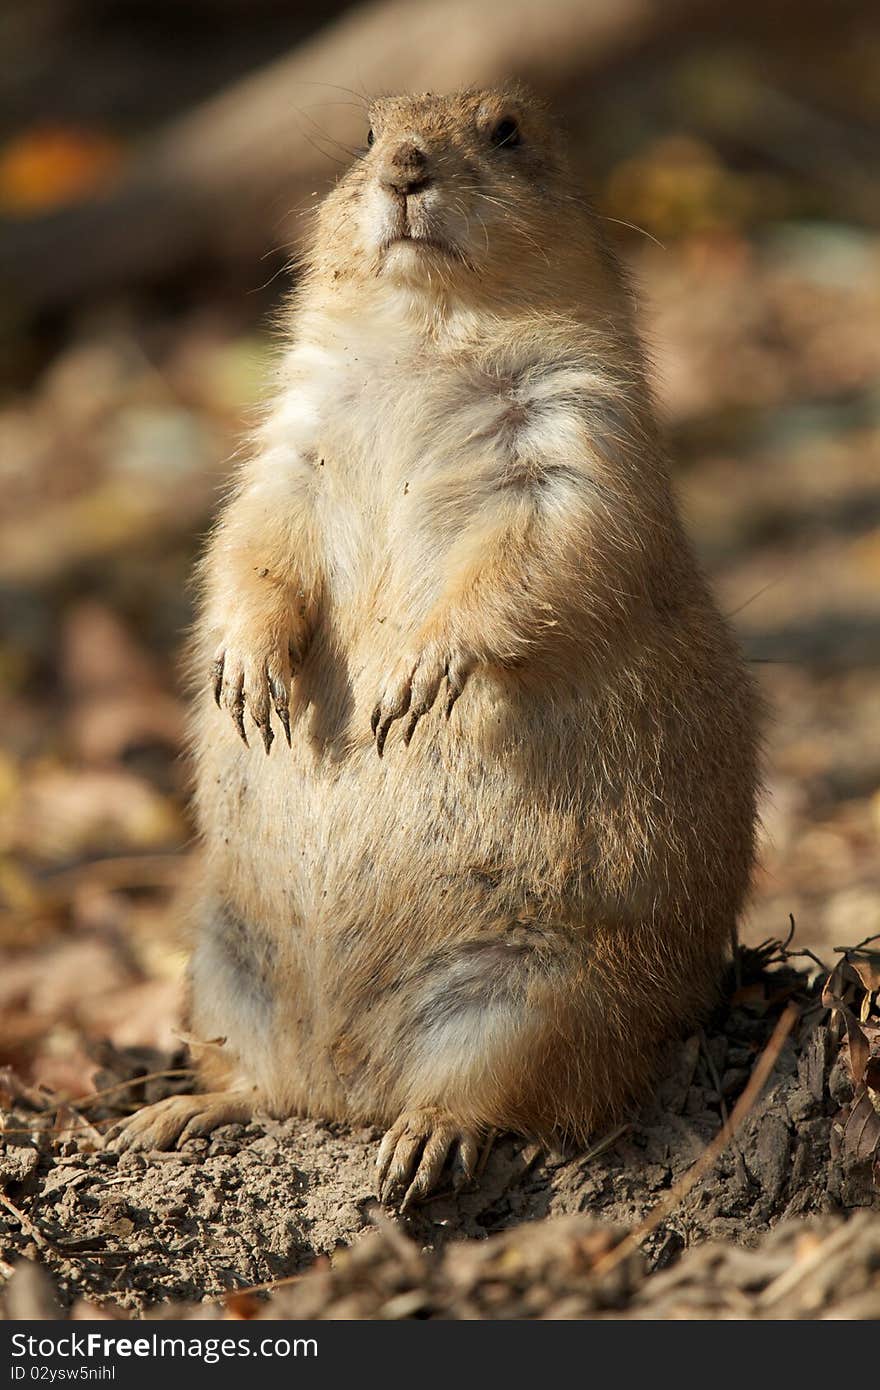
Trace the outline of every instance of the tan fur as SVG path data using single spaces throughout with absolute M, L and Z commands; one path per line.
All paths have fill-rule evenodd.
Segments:
M 708 593 L 680 525 L 656 428 L 626 289 L 546 115 L 528 94 L 517 89 L 380 100 L 372 113 L 376 141 L 322 204 L 290 317 L 290 334 L 272 406 L 206 552 L 195 667 L 200 691 L 194 710 L 197 806 L 205 857 L 191 974 L 193 1030 L 226 1043 L 207 1051 L 208 1084 L 251 1091 L 271 1111 L 408 1126 L 397 1178 L 441 1121 L 463 1136 L 496 1126 L 554 1141 L 582 1142 L 649 1086 L 662 1043 L 710 1008 L 752 865 L 756 771 L 755 698 L 740 656 Z M 519 121 L 521 144 L 494 148 L 490 134 L 506 116 Z M 216 659 L 222 709 L 214 708 L 206 673 Z M 289 688 L 292 747 L 277 736 Z M 398 186 L 428 170 L 432 182 L 405 195 Z M 415 243 L 386 245 L 407 219 Z M 240 741 L 229 713 L 244 721 L 250 748 Z

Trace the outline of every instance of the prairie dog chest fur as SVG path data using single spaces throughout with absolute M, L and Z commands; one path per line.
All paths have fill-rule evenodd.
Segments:
M 294 346 L 283 364 L 285 386 L 265 432 L 266 448 L 278 457 L 277 478 L 308 495 L 323 546 L 328 600 L 341 609 L 355 608 L 358 621 L 375 598 L 377 584 L 392 592 L 408 587 L 408 617 L 417 621 L 436 588 L 439 556 L 480 513 L 515 511 L 518 506 L 565 509 L 568 484 L 578 483 L 570 458 L 583 450 L 589 429 L 592 447 L 601 447 L 615 428 L 615 396 L 619 386 L 610 372 L 574 348 L 563 318 L 503 323 L 459 311 L 429 334 L 407 311 L 407 303 L 393 301 L 366 327 L 327 315 L 317 318 L 315 338 Z

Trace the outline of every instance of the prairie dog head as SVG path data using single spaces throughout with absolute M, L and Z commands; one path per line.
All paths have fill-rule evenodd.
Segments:
M 596 271 L 606 259 L 592 213 L 570 169 L 563 141 L 541 104 L 518 85 L 488 90 L 469 90 L 448 96 L 410 95 L 381 98 L 370 106 L 363 151 L 320 207 L 310 263 L 322 279 L 344 284 L 371 282 L 426 299 L 452 295 L 485 300 L 544 298 L 576 279 L 596 280 Z

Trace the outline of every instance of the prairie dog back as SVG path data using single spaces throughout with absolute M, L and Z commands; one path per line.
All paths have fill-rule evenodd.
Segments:
M 133 1120 L 118 1142 L 171 1142 L 186 1124 L 204 1127 L 253 1107 L 389 1125 L 379 1156 L 381 1194 L 413 1201 L 430 1191 L 451 1154 L 466 1176 L 489 1126 L 560 1142 L 583 1142 L 649 1085 L 662 1043 L 710 1007 L 752 866 L 756 770 L 755 696 L 735 643 L 712 601 L 680 524 L 652 411 L 627 288 L 570 169 L 563 141 L 539 103 L 519 88 L 383 99 L 374 106 L 365 152 L 321 205 L 290 313 L 290 331 L 272 403 L 203 560 L 193 725 L 203 877 L 193 908 L 192 1030 L 224 1045 L 205 1049 L 206 1095 L 176 1099 Z

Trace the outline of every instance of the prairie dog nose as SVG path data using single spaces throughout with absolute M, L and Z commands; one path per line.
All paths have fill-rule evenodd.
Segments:
M 429 171 L 427 153 L 412 140 L 405 140 L 394 147 L 387 153 L 380 172 L 380 181 L 385 188 L 404 196 L 414 193 L 428 186 L 432 181 Z

